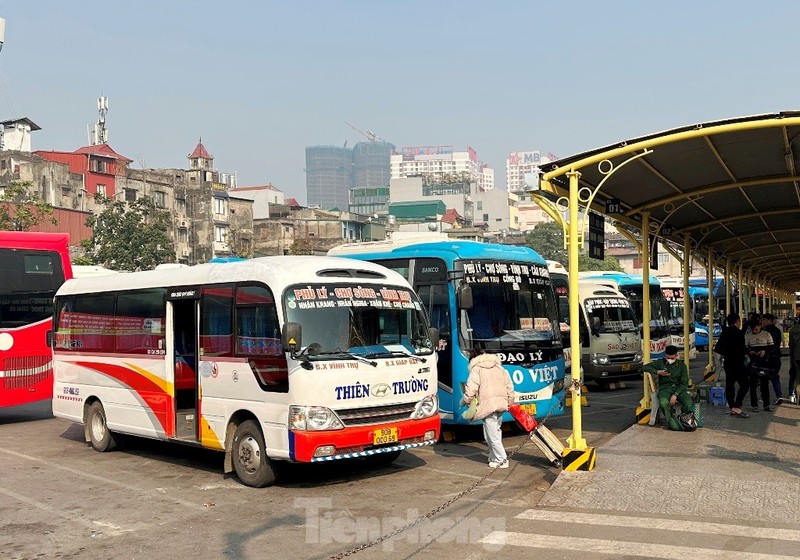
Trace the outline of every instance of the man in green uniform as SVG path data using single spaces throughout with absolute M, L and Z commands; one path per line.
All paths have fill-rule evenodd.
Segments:
M 689 380 L 688 369 L 685 363 L 677 359 L 678 349 L 673 345 L 668 345 L 665 350 L 665 358 L 655 360 L 643 366 L 643 370 L 657 376 L 658 382 L 658 405 L 665 419 L 667 427 L 671 430 L 682 431 L 681 426 L 673 412 L 673 406 L 679 401 L 682 413 L 693 412 L 693 403 L 688 391 Z

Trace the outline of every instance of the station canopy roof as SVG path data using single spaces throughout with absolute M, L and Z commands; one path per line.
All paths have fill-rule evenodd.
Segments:
M 569 171 L 580 172 L 579 187 L 594 190 L 605 179 L 591 204 L 595 211 L 605 214 L 608 199 L 618 199 L 622 214 L 609 214 L 612 218 L 634 227 L 641 227 L 642 212 L 650 212 L 651 232 L 659 228 L 658 236 L 683 247 L 685 233 L 689 236 L 691 249 L 703 258 L 713 251 L 715 264 L 723 266 L 730 261 L 732 276 L 740 263 L 746 273 L 757 274 L 759 279 L 786 291 L 800 291 L 800 158 L 800 110 L 736 118 L 691 125 L 632 139 L 558 160 L 542 166 L 541 189 L 552 197 L 569 196 Z M 585 201 L 591 191 L 583 190 L 580 197 Z

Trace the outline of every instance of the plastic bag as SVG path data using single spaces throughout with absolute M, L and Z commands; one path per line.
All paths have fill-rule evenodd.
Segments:
M 527 411 L 523 410 L 519 404 L 514 403 L 509 406 L 509 412 L 523 430 L 530 432 L 534 430 L 538 425 L 538 423 Z
M 477 412 L 478 401 L 477 397 L 473 397 L 468 406 L 466 410 L 461 414 L 462 418 L 472 423 Z

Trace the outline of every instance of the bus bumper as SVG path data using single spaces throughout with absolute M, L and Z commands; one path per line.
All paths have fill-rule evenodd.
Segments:
M 317 462 L 362 457 L 434 444 L 438 439 L 440 431 L 440 419 L 438 414 L 422 420 L 407 420 L 385 424 L 347 427 L 341 430 L 331 431 L 289 431 L 290 459 L 299 462 Z M 380 439 L 394 439 L 395 435 L 397 440 L 384 443 Z

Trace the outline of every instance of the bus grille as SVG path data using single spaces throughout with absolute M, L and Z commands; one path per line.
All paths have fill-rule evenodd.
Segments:
M 632 354 L 619 354 L 609 355 L 609 361 L 612 363 L 626 363 L 634 361 L 635 354 L 631 353 Z
M 3 389 L 16 389 L 29 387 L 45 381 L 52 376 L 52 357 L 44 354 L 39 356 L 31 356 L 3 358 Z
M 415 403 L 407 403 L 403 404 L 378 406 L 374 407 L 345 409 L 337 410 L 337 414 L 345 426 L 361 425 L 382 423 L 409 419 L 415 408 Z

